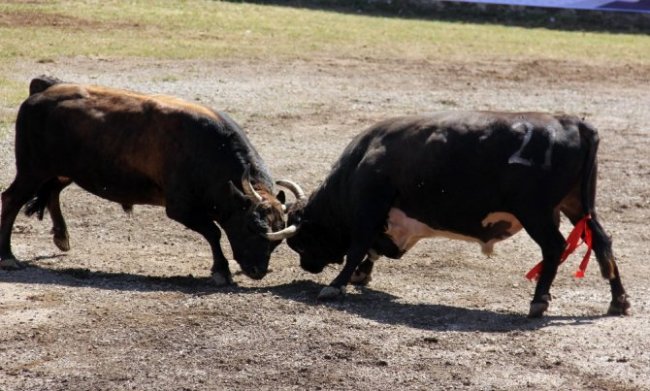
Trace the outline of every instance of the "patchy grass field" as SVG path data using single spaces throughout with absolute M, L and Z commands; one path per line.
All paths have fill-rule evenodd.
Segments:
M 17 62 L 54 63 L 81 56 L 102 60 L 132 58 L 173 59 L 253 59 L 257 61 L 330 58 L 425 60 L 434 61 L 484 61 L 510 59 L 525 61 L 533 59 L 555 61 L 571 60 L 597 66 L 601 64 L 646 65 L 650 63 L 650 36 L 569 32 L 540 29 L 528 30 L 520 28 L 355 15 L 281 7 L 211 1 L 114 1 L 92 2 L 67 1 L 0 2 L 0 109 L 0 119 L 6 123 L 13 109 L 24 96 L 23 81 L 15 78 L 12 71 Z
M 50 223 L 20 216 L 14 231 L 14 252 L 32 267 L 20 272 L 0 272 L 0 390 L 70 390 L 415 389 L 510 390 L 514 389 L 633 390 L 650 388 L 650 293 L 648 257 L 650 190 L 649 132 L 650 36 L 569 32 L 377 17 L 279 7 L 200 1 L 59 2 L 0 2 L 0 188 L 5 188 L 14 176 L 12 133 L 14 115 L 32 76 L 45 73 L 69 80 L 175 95 L 229 112 L 245 129 L 277 178 L 289 177 L 314 190 L 349 139 L 363 128 L 388 116 L 445 109 L 482 109 L 563 111 L 583 115 L 600 130 L 601 140 L 598 208 L 604 225 L 611 235 L 635 314 L 626 318 L 603 317 L 610 293 L 593 264 L 580 282 L 571 278 L 579 256 L 560 268 L 548 317 L 542 320 L 525 319 L 533 288 L 522 275 L 540 259 L 539 248 L 523 233 L 497 246 L 493 258 L 485 258 L 475 245 L 444 240 L 423 241 L 400 261 L 380 260 L 370 287 L 353 290 L 343 303 L 317 304 L 315 298 L 320 288 L 335 276 L 335 268 L 313 276 L 299 269 L 297 257 L 283 244 L 272 257 L 271 272 L 262 282 L 235 275 L 238 286 L 220 290 L 209 285 L 210 248 L 202 239 L 166 218 L 162 209 L 138 206 L 129 218 L 116 206 L 72 187 L 61 196 L 71 235 L 72 251 L 63 255 L 51 244 Z

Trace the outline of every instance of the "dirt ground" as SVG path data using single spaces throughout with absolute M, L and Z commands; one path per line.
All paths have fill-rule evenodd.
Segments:
M 260 282 L 235 274 L 236 287 L 216 288 L 209 283 L 210 251 L 204 239 L 167 218 L 161 208 L 138 206 L 130 217 L 118 206 L 71 187 L 62 194 L 63 206 L 70 230 L 72 250 L 64 255 L 51 243 L 50 222 L 20 216 L 14 229 L 13 252 L 30 266 L 26 270 L 0 273 L 0 390 L 367 390 L 558 390 L 650 390 L 650 283 L 648 279 L 650 197 L 649 68 L 630 66 L 587 66 L 566 60 L 562 62 L 517 60 L 478 63 L 317 58 L 288 62 L 249 61 L 121 61 L 86 57 L 23 64 L 13 76 L 27 85 L 32 76 L 47 73 L 69 80 L 175 95 L 229 112 L 244 127 L 276 178 L 291 178 L 313 191 L 352 136 L 374 122 L 390 116 L 446 109 L 482 109 L 564 111 L 584 116 L 601 131 L 598 208 L 602 221 L 614 240 L 614 248 L 633 307 L 631 317 L 604 317 L 610 299 L 608 283 L 601 279 L 594 260 L 582 281 L 573 279 L 583 248 L 561 267 L 552 291 L 554 297 L 546 317 L 538 321 L 525 318 L 534 287 L 523 276 L 542 257 L 538 248 L 524 232 L 496 246 L 493 257 L 483 256 L 476 244 L 440 239 L 422 241 L 400 261 L 380 260 L 369 287 L 350 289 L 346 301 L 318 304 L 315 296 L 338 272 L 335 267 L 315 276 L 300 270 L 297 256 L 283 243 L 272 256 L 270 273 Z M 0 142 L 0 188 L 7 188 L 15 173 L 11 130 Z

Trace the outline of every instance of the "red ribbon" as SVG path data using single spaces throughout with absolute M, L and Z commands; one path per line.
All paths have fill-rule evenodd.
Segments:
M 588 225 L 588 222 L 591 218 L 590 214 L 588 214 L 576 224 L 566 240 L 566 247 L 560 259 L 560 264 L 564 262 L 568 257 L 582 243 L 579 243 L 580 239 L 584 235 L 583 241 L 587 246 L 587 251 L 575 274 L 575 278 L 583 278 L 589 261 L 592 249 L 592 232 Z M 537 280 L 542 270 L 542 266 L 543 262 L 539 262 L 526 274 L 526 278 L 530 280 Z

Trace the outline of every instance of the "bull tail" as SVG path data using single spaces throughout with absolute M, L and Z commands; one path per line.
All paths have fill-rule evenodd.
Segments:
M 588 225 L 592 232 L 592 243 L 595 254 L 600 266 L 601 272 L 604 278 L 611 279 L 615 276 L 615 268 L 611 238 L 608 236 L 598 220 L 595 210 L 595 203 L 597 176 L 597 154 L 599 142 L 598 130 L 581 120 L 578 125 L 580 133 L 580 137 L 587 149 L 581 182 L 581 201 L 585 217 L 589 214 L 592 218 L 588 220 Z
M 51 76 L 41 75 L 31 80 L 29 87 L 29 92 L 30 96 L 44 91 L 53 85 L 58 84 L 64 82 L 57 78 Z
M 44 216 L 44 211 L 47 206 L 52 192 L 56 186 L 58 179 L 54 179 L 47 182 L 40 187 L 36 194 L 26 205 L 24 211 L 25 215 L 29 216 L 36 215 L 38 220 L 42 220 Z
M 57 196 L 62 190 L 72 182 L 69 178 L 61 177 L 55 177 L 45 182 L 36 193 L 34 197 L 26 205 L 24 211 L 27 216 L 36 215 L 39 220 L 43 220 L 44 212 L 53 196 Z
M 44 211 L 47 205 L 49 194 L 44 194 L 40 189 L 36 196 L 27 203 L 24 210 L 25 215 L 30 216 L 36 214 L 38 220 L 42 220 L 44 215 Z
M 592 214 L 594 208 L 596 183 L 597 165 L 597 153 L 599 142 L 599 138 L 597 130 L 587 123 L 580 121 L 578 125 L 581 139 L 583 143 L 587 148 L 587 152 L 583 168 L 583 173 L 581 181 L 581 201 L 583 208 L 584 215 Z

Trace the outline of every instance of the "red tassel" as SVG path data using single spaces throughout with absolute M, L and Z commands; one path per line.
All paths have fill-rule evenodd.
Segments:
M 584 242 L 587 246 L 587 252 L 583 258 L 578 270 L 575 274 L 575 277 L 579 278 L 583 278 L 589 261 L 592 249 L 592 232 L 588 225 L 588 222 L 591 218 L 590 214 L 588 214 L 576 224 L 566 240 L 566 247 L 560 259 L 560 263 L 563 263 L 568 257 L 578 247 L 580 238 L 584 235 Z M 530 280 L 537 280 L 542 270 L 542 262 L 539 262 L 526 274 L 526 278 Z
M 578 278 L 583 278 L 588 264 L 589 262 L 592 249 L 592 233 L 590 228 L 588 226 L 586 221 L 585 223 L 585 227 L 584 242 L 587 246 L 587 251 L 580 264 L 577 272 L 576 270 L 575 276 Z

